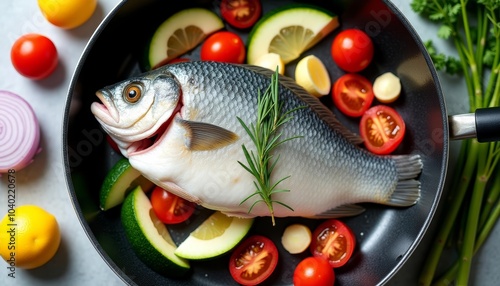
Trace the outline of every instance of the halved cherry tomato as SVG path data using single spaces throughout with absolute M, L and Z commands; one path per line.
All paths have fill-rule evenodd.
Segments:
M 42 79 L 47 77 L 54 71 L 58 64 L 58 52 L 53 42 L 48 38 L 42 35 L 32 33 L 21 36 L 13 45 L 11 49 L 11 61 L 16 70 L 22 75 L 28 78 L 36 80 Z
M 262 10 L 260 0 L 222 0 L 220 7 L 221 14 L 225 21 L 227 21 L 231 26 L 242 29 L 248 28 L 254 25 L 259 18 Z
M 389 154 L 397 148 L 403 140 L 405 132 L 405 123 L 400 114 L 392 108 L 384 105 L 378 105 L 369 109 L 362 117 L 360 123 L 360 134 L 364 141 L 366 148 L 373 153 L 383 155 Z
M 352 255 L 355 247 L 356 241 L 355 237 L 351 229 L 345 224 L 341 220 L 331 219 L 324 222 L 317 227 L 313 233 L 313 240 L 310 249 L 313 256 L 327 260 L 329 262 L 330 266 L 335 268 L 345 265 Z
M 213 34 L 206 39 L 202 45 L 201 50 L 201 60 L 208 61 L 214 61 L 231 63 L 240 64 L 244 62 L 246 54 L 245 46 L 241 38 L 236 34 L 231 32 L 225 31 L 221 31 Z
M 293 286 L 330 286 L 334 285 L 335 278 L 335 274 L 333 269 L 326 259 L 314 257 L 307 257 L 298 264 L 294 271 L 293 280 Z
M 368 35 L 359 29 L 348 29 L 339 33 L 334 40 L 331 49 L 332 56 L 336 64 L 342 69 L 348 72 L 358 72 L 366 68 L 372 60 L 374 52 L 374 49 L 372 41 Z
M 183 222 L 187 220 L 193 213 L 195 209 L 196 205 L 165 190 L 160 187 L 156 186 L 153 190 L 150 200 L 154 211 L 156 215 L 163 223 L 168 224 L 175 224 Z
M 364 77 L 358 74 L 350 73 L 351 74 L 346 74 L 337 79 L 332 90 L 332 95 L 334 103 L 341 112 L 352 117 L 359 117 L 363 115 L 368 108 L 370 108 L 374 98 L 373 88 L 371 82 Z
M 267 279 L 275 269 L 278 262 L 278 251 L 274 243 L 269 239 L 263 236 L 257 235 L 253 235 L 242 242 L 238 246 L 232 253 L 229 263 L 229 268 L 231 275 L 236 282 L 242 285 L 256 285 Z

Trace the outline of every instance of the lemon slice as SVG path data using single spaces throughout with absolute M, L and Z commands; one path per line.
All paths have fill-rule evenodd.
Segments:
M 253 219 L 229 217 L 220 212 L 215 212 L 191 233 L 178 247 L 175 251 L 176 255 L 183 258 L 197 260 L 211 258 L 224 254 L 236 246 L 244 237 L 248 232 L 253 222 Z
M 297 59 L 302 53 L 313 46 L 339 26 L 338 17 L 330 12 L 322 9 L 311 6 L 299 6 L 295 5 L 278 9 L 269 13 L 256 24 L 250 33 L 248 40 L 248 45 L 247 60 L 249 64 L 255 64 L 262 55 L 269 53 L 274 53 L 279 54 L 285 64 Z
M 152 207 L 150 200 L 139 186 L 126 196 L 121 211 L 121 219 L 125 232 L 125 234 L 134 252 L 139 258 L 144 263 L 156 272 L 173 277 L 178 277 L 187 273 L 190 268 L 189 262 L 175 255 L 174 253 L 176 246 L 166 227 L 156 216 Z
M 200 43 L 210 34 L 225 27 L 222 21 L 216 14 L 209 10 L 202 8 L 192 8 L 183 10 L 171 16 L 160 25 L 155 32 L 150 43 L 148 56 L 149 64 L 152 68 L 156 68 L 185 53 L 196 47 Z
M 299 85 L 305 88 L 307 92 L 314 96 L 319 97 L 323 96 L 329 93 L 331 86 L 331 82 L 329 74 L 326 68 L 319 58 L 313 55 L 310 55 L 300 60 L 296 67 L 295 74 L 295 79 Z

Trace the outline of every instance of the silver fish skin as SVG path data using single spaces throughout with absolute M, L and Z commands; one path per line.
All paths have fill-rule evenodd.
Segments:
M 269 216 L 270 212 L 265 203 L 257 203 L 249 214 L 250 207 L 260 198 L 255 195 L 244 203 L 241 202 L 255 192 L 254 179 L 238 162 L 247 163 L 242 150 L 243 143 L 250 151 L 255 149 L 250 138 L 236 118 L 240 117 L 248 125 L 255 123 L 257 114 L 257 100 L 259 91 L 264 92 L 270 85 L 272 71 L 256 67 L 209 62 L 188 62 L 165 66 L 104 88 L 96 93 L 102 103 L 94 102 L 90 108 L 104 130 L 117 142 L 123 155 L 128 158 L 132 166 L 156 184 L 177 195 L 210 209 L 222 211 L 228 215 L 242 217 Z M 297 216 L 315 218 L 329 218 L 360 214 L 365 209 L 355 204 L 366 202 L 404 207 L 414 205 L 420 197 L 420 183 L 416 179 L 423 166 L 419 155 L 376 156 L 359 147 L 360 139 L 341 125 L 330 110 L 287 77 L 280 76 L 280 100 L 284 103 L 283 112 L 302 106 L 306 106 L 294 112 L 291 120 L 281 127 L 282 138 L 302 136 L 285 143 L 276 149 L 274 154 L 280 157 L 272 176 L 275 181 L 288 176 L 277 188 L 290 191 L 272 195 L 273 200 L 289 205 L 293 210 L 274 203 L 274 217 Z

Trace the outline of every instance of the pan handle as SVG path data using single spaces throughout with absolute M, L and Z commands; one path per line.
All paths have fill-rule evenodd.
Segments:
M 480 142 L 485 142 L 500 141 L 500 107 L 477 109 L 475 113 L 456 115 L 449 116 L 450 136 L 451 139 L 456 140 L 471 138 L 476 138 Z

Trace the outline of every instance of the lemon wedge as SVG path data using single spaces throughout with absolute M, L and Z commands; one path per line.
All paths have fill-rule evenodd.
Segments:
M 254 65 L 262 55 L 269 53 L 274 53 L 279 54 L 285 64 L 297 59 L 303 52 L 312 47 L 339 26 L 338 17 L 330 12 L 310 5 L 306 6 L 294 5 L 276 9 L 266 14 L 254 27 L 250 33 L 248 40 L 247 62 Z
M 277 67 L 278 69 L 278 73 L 283 75 L 284 73 L 284 64 L 282 60 L 280 55 L 275 53 L 266 53 L 268 54 L 263 54 L 255 63 L 255 65 L 262 67 L 267 68 L 273 71 L 275 71 Z
M 244 237 L 248 232 L 253 222 L 253 219 L 240 218 L 234 217 L 229 217 L 220 212 L 215 212 L 209 217 L 188 236 L 178 247 L 175 251 L 175 254 L 179 257 L 195 260 L 211 258 L 224 254 L 236 246 Z
M 221 19 L 212 11 L 202 8 L 185 9 L 171 16 L 160 25 L 155 32 L 151 40 L 149 47 L 148 59 L 150 67 L 155 68 L 160 66 L 195 48 L 199 44 L 209 35 L 218 30 L 222 29 L 224 25 Z
M 295 79 L 297 83 L 306 89 L 307 92 L 314 96 L 319 97 L 323 96 L 329 93 L 331 88 L 331 82 L 329 74 L 326 68 L 320 59 L 313 55 L 309 55 L 300 60 L 296 67 L 295 74 Z

